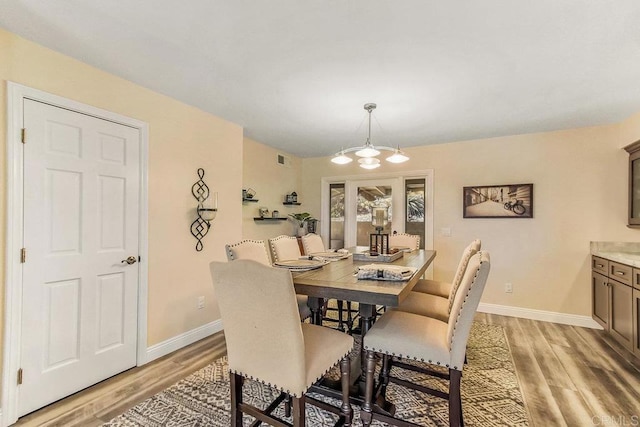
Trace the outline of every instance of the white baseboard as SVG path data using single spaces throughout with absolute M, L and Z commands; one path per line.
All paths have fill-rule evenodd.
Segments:
M 222 330 L 222 321 L 219 319 L 189 331 L 147 348 L 146 359 L 146 363 L 150 362 L 193 343 L 199 340 L 207 337 Z
M 604 329 L 589 316 L 585 316 L 570 314 L 540 310 L 484 303 L 480 303 L 478 307 L 479 312 L 529 319 L 568 325 L 597 329 Z

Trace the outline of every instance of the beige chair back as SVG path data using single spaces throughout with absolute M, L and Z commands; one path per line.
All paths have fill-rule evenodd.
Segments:
M 225 246 L 227 257 L 229 261 L 242 260 L 252 260 L 270 266 L 271 262 L 264 240 L 243 240 L 233 244 L 228 244 Z
M 303 334 L 291 275 L 288 270 L 269 267 L 251 260 L 241 260 L 227 263 L 215 262 L 210 263 L 211 274 L 223 324 L 228 356 L 229 371 L 246 377 L 253 378 L 295 395 L 300 395 L 306 388 L 305 349 Z
M 449 296 L 449 313 L 451 313 L 454 301 L 455 296 L 458 288 L 462 280 L 468 265 L 470 258 L 478 252 L 481 248 L 481 242 L 478 238 L 469 244 L 464 250 L 452 282 L 452 284 Z
M 284 235 L 282 235 L 269 240 L 273 261 L 296 260 L 300 258 L 301 256 L 300 248 L 296 237 Z
M 471 257 L 460 285 L 458 288 L 454 298 L 453 308 L 448 321 L 447 338 L 450 345 L 450 352 L 451 362 L 450 367 L 461 370 L 463 365 L 466 351 L 466 346 L 472 323 L 483 292 L 490 269 L 490 257 L 488 252 L 484 251 L 480 251 Z
M 309 233 L 301 237 L 305 255 L 309 255 L 309 254 L 322 252 L 326 251 L 322 238 L 318 235 L 313 233 Z
M 389 247 L 409 247 L 412 251 L 420 249 L 420 236 L 406 233 L 397 233 L 389 236 Z

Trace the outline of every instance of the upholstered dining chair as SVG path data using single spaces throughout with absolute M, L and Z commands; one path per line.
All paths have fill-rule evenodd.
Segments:
M 301 237 L 301 239 L 305 255 L 308 255 L 314 253 L 318 253 L 326 251 L 322 238 L 318 235 L 314 233 L 309 233 Z
M 422 279 L 414 286 L 413 291 L 449 298 L 450 297 L 453 286 L 460 281 L 469 258 L 481 249 L 481 240 L 477 239 L 469 244 L 464 250 L 454 277 L 452 283 L 426 279 Z
M 406 233 L 395 233 L 389 236 L 389 248 L 398 247 L 409 247 L 412 251 L 420 249 L 420 236 Z
M 264 241 L 262 240 L 253 240 L 247 239 L 236 243 L 224 245 L 225 247 L 228 261 L 243 260 L 252 260 L 268 266 L 272 265 L 271 260 Z M 311 316 L 311 311 L 307 303 L 308 299 L 307 295 L 298 295 L 296 296 L 299 309 L 300 319 L 305 320 Z
M 337 326 L 338 330 L 345 331 L 352 333 L 354 321 L 352 314 L 351 301 L 336 300 L 338 322 L 337 320 Z M 314 253 L 321 253 L 326 251 L 326 250 L 322 237 L 314 233 L 309 233 L 301 237 L 301 239 L 305 255 L 310 255 Z M 346 320 L 344 317 L 345 307 L 346 309 Z M 325 308 L 331 310 L 335 310 L 327 308 L 325 303 Z M 328 318 L 324 320 L 334 320 Z
M 269 245 L 271 249 L 272 258 L 274 262 L 286 260 L 296 260 L 300 258 L 302 254 L 301 253 L 297 238 L 293 236 L 281 235 L 271 239 L 269 239 Z
M 456 292 L 452 314 L 447 322 L 432 318 L 395 310 L 389 311 L 378 320 L 363 338 L 366 364 L 365 399 L 361 414 L 364 426 L 369 426 L 373 418 L 392 425 L 413 425 L 394 417 L 373 412 L 372 407 L 376 358 L 376 353 L 382 355 L 382 367 L 379 378 L 380 392 L 384 397 L 389 382 L 398 384 L 448 400 L 450 426 L 464 426 L 463 420 L 461 394 L 461 377 L 465 359 L 466 345 L 475 313 L 482 295 L 490 268 L 489 252 L 482 251 L 475 254 L 470 260 L 460 286 Z M 392 367 L 419 372 L 448 380 L 448 392 L 433 389 L 391 375 Z M 398 359 L 413 360 L 448 368 L 448 373 L 432 371 L 424 367 L 405 363 Z
M 409 294 L 399 305 L 393 309 L 436 318 L 441 320 L 447 322 L 451 313 L 456 293 L 464 275 L 471 257 L 478 252 L 480 245 L 480 240 L 474 240 L 470 245 L 466 247 L 461 258 L 452 283 L 447 285 L 445 282 L 437 282 L 426 280 L 420 280 Z M 449 293 L 445 296 L 435 295 L 414 290 L 422 283 L 427 283 L 427 287 L 434 283 L 442 284 L 442 290 L 445 286 L 449 287 Z
M 224 328 L 230 376 L 232 427 L 243 426 L 243 413 L 251 416 L 262 422 L 276 426 L 290 425 L 272 415 L 273 410 L 289 397 L 292 397 L 293 415 L 293 426 L 305 427 L 305 402 L 315 404 L 340 416 L 338 423 L 351 424 L 352 409 L 349 403 L 349 378 L 350 364 L 349 355 L 354 343 L 353 337 L 329 328 L 300 322 L 291 274 L 287 270 L 268 267 L 252 259 L 225 263 L 215 262 L 210 263 L 211 274 Z M 336 364 L 340 364 L 342 393 L 342 401 L 340 409 L 323 403 L 305 395 L 310 387 Z M 243 383 L 246 377 L 280 391 L 280 396 L 265 410 L 259 409 L 244 402 L 242 392 Z M 291 411 L 285 404 L 285 415 Z

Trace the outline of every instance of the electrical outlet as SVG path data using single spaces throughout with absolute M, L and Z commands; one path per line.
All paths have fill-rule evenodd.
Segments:
M 505 286 L 505 293 L 512 293 L 513 291 L 513 287 L 512 283 L 506 283 Z
M 205 297 L 203 296 L 199 296 L 197 300 L 197 308 L 199 309 L 203 309 L 205 306 Z
M 449 227 L 444 227 L 442 228 L 441 229 L 441 235 L 447 237 L 451 237 L 451 228 Z

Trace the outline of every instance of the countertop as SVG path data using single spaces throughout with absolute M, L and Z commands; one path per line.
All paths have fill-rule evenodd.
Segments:
M 632 266 L 636 268 L 640 268 L 640 242 L 591 242 L 591 254 L 600 257 L 613 261 Z

